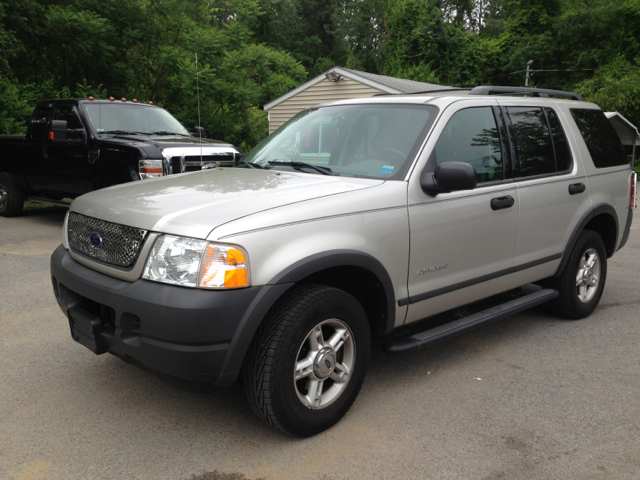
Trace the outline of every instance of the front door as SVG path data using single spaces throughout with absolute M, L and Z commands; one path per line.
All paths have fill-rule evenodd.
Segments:
M 60 192 L 75 196 L 92 191 L 92 169 L 88 157 L 88 146 L 83 140 L 82 130 L 87 131 L 81 121 L 75 106 L 68 104 L 57 104 L 51 120 L 65 120 L 69 131 L 66 142 L 60 143 L 49 139 L 45 140 L 47 153 L 46 168 L 49 173 L 48 190 L 54 192 Z
M 478 184 L 474 190 L 452 192 L 429 196 L 410 182 L 409 196 L 410 252 L 408 286 L 409 298 L 404 300 L 408 305 L 407 324 L 451 308 L 469 303 L 504 290 L 504 286 L 494 284 L 490 281 L 512 272 L 517 234 L 519 205 L 517 187 L 511 179 L 510 158 L 506 147 L 501 113 L 497 106 L 479 106 L 473 101 L 461 101 L 446 109 L 432 134 L 435 144 L 430 152 L 427 167 L 447 161 L 467 162 L 475 167 Z

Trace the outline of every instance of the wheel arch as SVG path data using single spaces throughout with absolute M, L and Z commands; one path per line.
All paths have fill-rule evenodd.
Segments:
M 386 269 L 379 260 L 369 254 L 353 250 L 336 250 L 315 254 L 299 261 L 284 270 L 271 280 L 269 284 L 295 283 L 299 284 L 316 283 L 340 289 L 345 291 L 355 297 L 363 307 L 369 321 L 372 335 L 382 335 L 392 332 L 395 322 L 395 298 L 393 286 L 391 279 Z
M 297 284 L 317 283 L 342 289 L 354 296 L 362 305 L 370 324 L 372 335 L 382 335 L 393 331 L 395 319 L 395 296 L 391 279 L 385 268 L 375 257 L 362 252 L 351 250 L 335 250 L 316 254 L 300 260 L 286 268 L 265 285 L 262 291 L 248 307 L 232 339 L 226 359 L 216 385 L 227 386 L 234 382 L 237 378 L 250 345 L 260 325 L 268 313 L 288 290 Z
M 562 258 L 554 277 L 559 276 L 563 270 L 576 243 L 581 232 L 585 230 L 592 230 L 599 234 L 605 245 L 608 259 L 615 253 L 619 230 L 618 218 L 616 210 L 610 205 L 606 204 L 599 204 L 591 207 L 582 217 L 574 229 L 565 248 Z

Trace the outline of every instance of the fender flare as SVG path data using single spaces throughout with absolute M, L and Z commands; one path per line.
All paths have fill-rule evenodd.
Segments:
M 562 272 L 565 267 L 567 262 L 580 234 L 592 219 L 601 214 L 608 214 L 613 217 L 615 222 L 616 236 L 616 243 L 618 238 L 619 230 L 618 218 L 616 210 L 610 204 L 599 204 L 593 206 L 583 215 L 573 231 L 566 246 L 562 256 L 562 259 L 553 277 L 558 277 Z M 615 244 L 613 250 L 615 252 Z
M 238 378 L 244 359 L 255 334 L 266 315 L 287 290 L 308 276 L 329 268 L 343 266 L 351 266 L 363 268 L 375 275 L 385 293 L 387 307 L 385 317 L 386 322 L 383 333 L 389 333 L 393 330 L 395 319 L 395 296 L 390 276 L 384 266 L 374 257 L 368 254 L 353 250 L 334 250 L 316 254 L 300 260 L 286 268 L 265 285 L 247 308 L 239 324 L 229 345 L 229 349 L 220 374 L 215 384 L 222 387 L 232 384 Z
M 395 295 L 392 281 L 386 269 L 379 260 L 369 254 L 355 250 L 339 249 L 319 253 L 300 260 L 285 269 L 272 279 L 268 284 L 296 283 L 313 274 L 329 268 L 346 266 L 359 267 L 372 273 L 380 283 L 384 294 L 386 303 L 385 326 L 381 333 L 387 334 L 392 332 L 395 324 Z

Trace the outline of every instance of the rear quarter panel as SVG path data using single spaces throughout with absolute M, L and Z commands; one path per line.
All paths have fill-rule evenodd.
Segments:
M 569 132 L 574 138 L 574 142 L 583 162 L 585 172 L 592 205 L 595 206 L 605 204 L 612 206 L 616 211 L 618 218 L 618 226 L 616 246 L 615 251 L 618 247 L 622 238 L 629 211 L 630 180 L 632 172 L 630 165 L 601 168 L 596 168 L 586 145 L 569 109 L 571 107 L 576 108 L 575 104 L 570 105 L 564 104 L 562 111 L 566 122 L 570 127 Z M 595 104 L 579 104 L 579 108 L 588 108 L 599 109 Z

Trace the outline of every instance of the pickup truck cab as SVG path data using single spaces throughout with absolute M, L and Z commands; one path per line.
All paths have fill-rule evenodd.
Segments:
M 236 166 L 118 186 L 81 196 L 74 201 L 64 225 L 64 243 L 51 256 L 51 271 L 54 294 L 68 322 L 72 338 L 96 354 L 107 353 L 166 375 L 225 386 L 242 376 L 250 405 L 259 416 L 278 429 L 294 435 L 311 436 L 335 424 L 354 403 L 367 369 L 373 336 L 380 336 L 390 354 L 421 348 L 543 303 L 556 315 L 569 319 L 585 318 L 597 307 L 607 277 L 607 260 L 627 241 L 635 207 L 636 180 L 614 129 L 597 106 L 567 92 L 479 86 L 469 92 L 392 95 L 342 101 L 302 111 L 256 147 Z
M 42 201 L 54 202 L 64 198 L 73 198 L 94 190 L 122 183 L 197 170 L 201 170 L 209 164 L 221 162 L 234 162 L 241 157 L 241 152 L 231 144 L 205 138 L 204 129 L 197 127 L 193 136 L 167 111 L 154 105 L 122 100 L 65 99 L 43 101 L 38 104 L 29 123 L 26 136 L 0 136 L 0 216 L 18 215 L 22 210 L 24 199 L 30 196 Z

